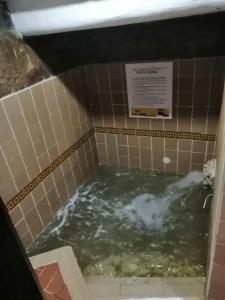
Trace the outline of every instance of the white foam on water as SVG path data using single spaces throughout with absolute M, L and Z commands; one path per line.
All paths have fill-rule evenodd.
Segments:
M 118 177 L 125 176 L 129 175 L 131 173 L 127 172 L 117 172 L 113 174 Z
M 56 215 L 57 219 L 61 222 L 58 225 L 53 228 L 50 232 L 50 234 L 57 233 L 55 234 L 59 235 L 64 225 L 68 222 L 71 212 L 74 212 L 76 205 L 78 200 L 82 202 L 86 202 L 87 201 L 91 203 L 93 203 L 96 198 L 97 197 L 87 198 L 87 197 L 92 191 L 92 190 L 96 185 L 100 183 L 101 182 L 96 181 L 91 184 L 85 187 L 81 186 L 71 199 L 69 201 L 66 206 L 63 207 L 59 209 Z M 93 209 L 92 206 L 89 206 L 88 209 Z M 87 225 L 90 226 L 90 225 L 91 224 Z
M 77 192 L 69 201 L 67 205 L 64 207 L 59 209 L 56 215 L 57 219 L 60 220 L 61 220 L 59 224 L 50 231 L 50 234 L 55 233 L 59 234 L 60 233 L 60 229 L 62 229 L 62 228 L 67 221 L 68 219 L 69 213 L 70 211 L 75 209 L 75 206 L 79 196 L 79 192 Z
M 164 216 L 168 213 L 170 205 L 176 200 L 185 196 L 187 189 L 193 189 L 198 184 L 203 181 L 203 173 L 197 171 L 193 171 L 186 176 L 169 184 L 164 192 L 158 196 L 148 193 L 141 193 L 133 198 L 129 204 L 124 206 L 122 202 L 114 209 L 114 215 L 121 219 L 125 219 L 139 227 L 144 226 L 150 229 L 158 229 L 162 228 L 163 220 Z M 98 198 L 92 195 L 94 185 L 101 183 L 97 181 L 84 188 L 82 186 L 73 197 L 69 201 L 67 205 L 57 211 L 57 219 L 59 220 L 59 224 L 50 231 L 51 234 L 55 233 L 59 235 L 63 227 L 69 222 L 69 218 L 74 211 L 75 211 L 78 200 L 82 202 L 89 202 L 93 204 Z M 112 215 L 103 208 L 101 215 L 105 217 Z M 89 205 L 87 210 L 94 210 L 93 205 Z M 104 207 L 111 208 L 107 202 L 104 202 Z M 99 232 L 96 232 L 97 237 L 102 232 L 100 227 Z M 85 222 L 86 226 L 90 226 L 89 222 Z M 91 197 L 88 197 L 89 193 Z
M 155 230 L 162 229 L 163 221 L 165 215 L 169 212 L 169 208 L 172 203 L 178 199 L 184 197 L 187 192 L 187 188 L 190 192 L 195 186 L 203 181 L 203 173 L 197 171 L 193 171 L 186 176 L 168 185 L 164 193 L 158 196 L 152 194 L 146 193 L 141 194 L 135 197 L 128 205 L 124 206 L 117 207 L 114 211 L 115 215 L 121 219 L 125 219 L 132 223 L 136 226 L 140 227 L 144 226 L 151 230 Z

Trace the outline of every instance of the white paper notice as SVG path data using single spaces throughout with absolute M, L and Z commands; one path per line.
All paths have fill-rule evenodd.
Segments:
M 130 117 L 135 117 L 140 116 L 144 118 L 165 118 L 169 119 L 172 118 L 172 89 L 173 67 L 173 62 L 160 62 L 158 63 L 146 63 L 130 64 L 126 64 L 126 71 L 127 85 L 128 95 L 129 113 Z

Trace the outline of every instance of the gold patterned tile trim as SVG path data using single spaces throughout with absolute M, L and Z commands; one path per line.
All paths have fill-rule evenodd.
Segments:
M 73 153 L 82 145 L 85 143 L 94 132 L 101 133 L 129 135 L 159 137 L 169 138 L 186 139 L 206 141 L 215 141 L 217 135 L 211 134 L 207 134 L 192 132 L 169 131 L 157 130 L 133 129 L 120 128 L 106 127 L 96 127 L 91 129 L 83 136 L 57 158 L 37 176 L 29 183 L 18 193 L 7 203 L 8 210 L 11 210 L 18 204 L 39 184 L 50 174 L 66 159 Z
M 216 139 L 216 135 L 212 134 L 193 132 L 174 131 L 156 130 L 135 129 L 118 128 L 108 127 L 95 127 L 95 132 L 100 133 L 101 133 L 128 135 L 144 136 L 157 137 L 169 138 L 184 139 L 194 140 L 207 141 L 215 141 Z
M 92 128 L 83 136 L 78 140 L 69 148 L 64 152 L 57 158 L 47 167 L 37 176 L 29 183 L 18 193 L 7 203 L 7 206 L 8 210 L 11 210 L 18 204 L 39 184 L 50 174 L 66 159 L 73 153 L 81 146 L 85 143 L 94 132 L 94 128 Z

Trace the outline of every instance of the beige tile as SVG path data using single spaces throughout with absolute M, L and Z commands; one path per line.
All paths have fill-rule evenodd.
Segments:
M 203 107 L 199 106 L 201 107 L 194 107 L 193 110 L 192 127 L 192 131 L 197 132 L 202 132 L 202 133 L 206 132 L 207 113 L 207 107 Z
M 26 172 L 25 166 L 23 161 L 21 157 L 22 156 L 17 155 L 16 157 L 8 162 L 9 166 L 10 169 L 14 178 L 16 177 L 20 174 L 25 171 Z
M 141 136 L 140 139 L 140 147 L 146 147 L 151 148 L 151 137 L 145 137 Z
M 53 213 L 56 213 L 61 206 L 59 198 L 55 189 L 54 187 L 52 190 L 47 193 L 47 198 L 50 205 L 51 209 Z M 57 189 L 59 189 L 61 190 L 58 190 L 60 194 L 60 192 L 62 192 L 61 186 L 61 182 L 58 182 L 57 185 Z M 63 194 L 63 198 L 64 196 L 66 200 L 65 201 L 67 200 L 66 194 L 65 192 L 66 195 Z
M 22 236 L 21 240 L 23 245 L 25 249 L 31 244 L 33 240 L 31 235 L 29 231 L 26 232 L 28 233 L 24 233 L 26 234 Z
M 179 140 L 178 143 L 178 147 L 179 151 L 183 151 L 190 152 L 192 148 L 192 141 L 190 140 Z
M 129 137 L 128 135 L 128 146 L 131 147 L 139 147 L 139 137 L 138 136 L 134 136 L 130 135 Z
M 43 185 L 46 192 L 47 192 L 53 189 L 55 186 L 53 179 L 53 177 L 51 173 L 50 175 L 45 178 L 43 182 Z
M 118 158 L 119 167 L 129 167 L 129 160 L 128 156 L 121 156 L 121 154 Z
M 165 138 L 165 149 L 168 150 L 177 150 L 178 144 L 178 139 L 169 138 Z
M 9 119 L 13 119 L 12 118 L 21 114 L 21 111 L 19 106 L 18 99 L 16 95 L 11 95 L 13 96 L 7 97 L 8 98 L 4 99 L 3 104 L 8 115 Z
M 131 156 L 134 157 L 139 157 L 140 156 L 139 147 L 128 147 L 129 154 L 130 158 Z
M 42 221 L 45 226 L 51 222 L 52 221 L 52 217 L 51 210 L 46 197 L 43 197 L 37 204 L 37 209 L 41 217 Z
M 20 221 L 23 217 L 22 212 L 19 205 L 16 206 L 16 207 L 12 209 L 9 213 L 11 219 L 14 225 Z
M 32 96 L 29 89 L 22 92 L 18 93 L 18 97 L 19 101 L 21 107 L 26 121 L 28 126 L 28 128 L 32 127 L 34 123 L 37 124 L 38 124 L 38 119 L 34 105 L 32 98 Z
M 164 156 L 164 138 L 152 138 L 152 150 L 153 160 L 162 160 Z
M 179 175 L 186 174 L 189 172 L 190 172 L 191 154 L 190 152 L 183 152 L 179 151 L 178 154 L 178 173 Z
M 29 136 L 25 122 L 24 118 L 23 118 L 22 114 L 19 114 L 10 118 L 10 123 L 11 125 L 17 140 L 19 141 L 20 138 L 24 136 L 30 137 Z
M 28 212 L 25 216 L 26 221 L 31 231 L 33 236 L 35 237 L 40 233 L 43 228 L 41 221 L 39 217 L 35 208 L 32 209 L 32 210 Z
M 205 161 L 205 154 L 199 153 L 192 153 L 192 163 L 195 164 L 203 164 Z
M 30 181 L 29 177 L 28 176 L 26 171 L 24 169 L 21 173 L 14 178 L 16 185 L 18 189 L 19 190 L 23 189 Z
M 192 150 L 193 152 L 197 152 L 204 153 L 205 155 L 206 147 L 207 142 L 205 141 L 193 141 L 193 145 Z
M 100 133 L 95 133 L 96 143 L 105 143 L 105 138 L 104 134 Z
M 0 128 L 4 128 L 4 130 L 0 130 L 0 144 L 2 144 L 7 141 L 11 138 L 13 137 L 13 133 L 11 129 L 10 125 L 7 119 L 6 118 L 0 122 Z M 0 107 L 1 107 L 1 103 L 0 102 Z M 0 109 L 1 111 L 1 108 Z
M 47 149 L 49 149 L 56 144 L 56 139 L 54 135 L 53 128 L 50 128 L 52 129 L 47 132 L 47 134 L 46 132 L 44 136 L 45 138 Z
M 41 83 L 36 85 L 31 88 L 31 92 L 34 100 L 35 106 L 37 103 L 39 107 L 45 107 L 45 101 L 42 85 Z
M 2 143 L 7 140 L 11 137 L 12 137 L 12 131 L 9 124 L 3 107 L 2 102 L 0 104 L 0 122 L 1 128 L 4 128 L 4 130 L 1 130 L 0 133 L 0 143 Z
M 163 120 L 161 119 L 151 119 L 151 129 L 154 130 L 163 130 Z
M 55 160 L 59 155 L 58 149 L 56 144 L 49 149 L 49 154 L 51 162 Z
M 18 155 L 19 151 L 19 149 L 16 142 L 14 138 L 11 138 L 3 144 L 2 145 L 2 149 L 7 161 L 8 161 L 8 162 L 12 160 Z
M 162 160 L 163 159 L 157 160 L 153 159 L 152 164 L 153 162 L 153 166 L 152 167 L 154 172 L 161 173 L 163 174 L 164 172 L 164 164 Z
M 32 194 L 30 194 L 26 196 L 20 203 L 21 208 L 25 216 L 30 210 L 32 210 L 34 208 L 34 204 L 33 199 L 31 195 Z
M 127 145 L 128 141 L 128 137 L 125 135 L 116 135 L 117 143 L 119 145 Z
M 113 166 L 117 167 L 118 165 L 118 158 L 116 154 L 114 153 L 109 153 L 108 156 L 109 165 L 112 166 Z
M 0 186 L 0 194 L 4 203 L 8 203 L 18 192 L 18 190 L 14 182 L 13 181 L 12 177 L 9 177 L 7 180 L 7 181 L 4 186 Z
M 173 162 L 177 161 L 177 153 L 179 152 L 172 150 L 167 150 L 166 148 L 165 155 L 167 157 Z
M 151 124 L 151 120 L 149 119 L 138 118 L 138 127 L 141 129 L 145 129 L 150 130 Z
M 168 174 L 173 174 L 173 175 L 177 174 L 177 162 L 171 161 L 173 162 L 168 163 L 170 164 L 165 164 L 165 173 Z
M 139 170 L 140 166 L 140 157 L 134 156 L 130 156 L 129 159 L 129 163 L 131 168 L 138 168 Z
M 98 156 L 99 160 L 99 164 L 102 165 L 108 165 L 108 158 L 106 154 L 103 154 L 99 153 Z
M 45 193 L 43 186 L 43 182 L 41 183 L 36 187 L 33 189 L 32 194 L 33 198 L 35 202 L 36 203 L 37 203 L 44 197 Z
M 179 131 L 183 131 L 190 132 L 191 130 L 191 117 L 192 109 L 188 107 L 179 107 L 178 110 L 178 129 Z
M 213 142 L 210 141 L 206 143 L 208 144 L 207 148 L 207 153 L 210 154 L 214 154 L 215 152 L 215 144 L 217 143 Z
M 31 160 L 30 164 L 27 164 L 26 166 L 28 174 L 31 179 L 35 178 L 40 172 L 41 171 L 38 164 L 37 160 L 36 159 L 32 161 Z
M 40 165 L 40 167 L 42 171 L 47 167 L 50 165 L 50 161 L 48 155 L 44 153 L 44 154 L 41 155 L 38 159 L 38 161 Z
M 16 225 L 15 227 L 17 232 L 20 238 L 21 237 L 28 231 L 28 230 L 27 226 L 24 220 L 25 219 L 21 219 Z
M 128 156 L 128 147 L 126 146 L 118 146 L 118 155 L 121 156 Z
M 2 151 L 0 151 L 0 163 L 1 167 L 0 178 L 1 186 L 7 186 L 8 184 L 8 182 L 10 182 L 12 177 L 10 173 L 10 171 L 6 163 L 6 161 L 3 155 Z
M 53 85 L 53 79 L 46 81 L 42 84 L 46 101 L 48 109 L 51 115 L 52 114 L 57 110 L 57 104 L 56 100 L 55 93 Z
M 107 151 L 106 144 L 97 144 L 97 148 L 99 153 L 106 154 Z

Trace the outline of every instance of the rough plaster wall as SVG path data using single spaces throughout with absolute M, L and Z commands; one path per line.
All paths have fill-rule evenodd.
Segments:
M 11 30 L 1 30 L 0 33 L 0 91 L 0 97 L 11 93 L 21 89 L 41 80 L 42 79 L 49 76 L 50 74 L 38 58 L 30 47 L 20 38 Z
M 5 6 L 0 3 L 0 97 L 11 93 L 21 89 L 39 81 L 44 78 L 48 77 L 50 73 L 34 52 L 25 42 L 16 31 L 13 26 L 11 22 L 9 14 Z

